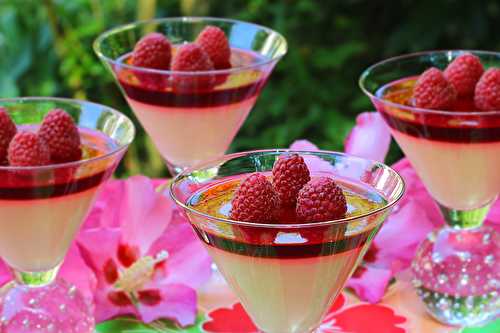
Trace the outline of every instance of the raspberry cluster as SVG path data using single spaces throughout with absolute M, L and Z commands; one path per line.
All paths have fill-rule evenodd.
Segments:
M 16 126 L 5 109 L 0 107 L 0 160 L 2 165 L 18 166 L 22 167 L 47 165 L 51 163 L 65 163 L 80 160 L 82 155 L 80 137 L 78 130 L 71 116 L 61 109 L 55 109 L 49 112 L 45 117 L 38 131 L 18 130 Z
M 346 199 L 342 190 L 331 178 L 321 177 L 311 179 L 309 170 L 303 158 L 297 154 L 279 157 L 272 168 L 272 181 L 260 173 L 253 173 L 241 183 L 233 197 L 230 218 L 239 221 L 269 223 L 281 218 L 283 210 L 295 209 L 295 220 L 299 222 L 319 222 L 337 219 L 345 217 L 347 209 Z
M 413 94 L 413 102 L 416 107 L 439 110 L 459 110 L 459 105 L 458 100 L 470 100 L 477 110 L 486 111 L 500 110 L 500 68 L 490 68 L 485 71 L 480 59 L 476 56 L 470 53 L 464 53 L 456 58 L 442 71 L 436 68 L 432 67 L 423 72 L 419 77 L 414 87 Z
M 231 68 L 230 58 L 231 52 L 228 40 L 223 30 L 214 26 L 207 26 L 200 33 L 194 42 L 181 45 L 174 50 L 171 43 L 165 35 L 156 32 L 148 34 L 139 40 L 135 46 L 132 56 L 131 61 L 134 66 L 155 69 L 166 70 L 170 69 L 177 72 L 201 72 Z M 218 83 L 216 78 L 209 74 L 203 75 L 192 75 L 174 74 L 172 78 L 172 84 L 175 89 L 182 90 L 193 88 L 209 88 Z M 138 79 L 147 85 L 152 85 L 161 86 L 163 83 L 162 77 L 154 74 L 142 73 L 135 73 Z

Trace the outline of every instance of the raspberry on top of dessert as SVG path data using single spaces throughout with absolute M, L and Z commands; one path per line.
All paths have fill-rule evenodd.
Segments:
M 5 198 L 43 197 L 60 195 L 69 191 L 75 191 L 94 186 L 104 179 L 108 177 L 114 166 L 109 164 L 110 160 L 105 158 L 86 163 L 71 163 L 106 155 L 115 143 L 97 131 L 84 128 L 79 129 L 70 115 L 64 109 L 54 109 L 48 112 L 40 125 L 26 124 L 16 125 L 5 108 L 0 108 L 0 197 Z
M 333 179 L 326 177 L 310 177 L 310 173 L 302 157 L 297 154 L 291 154 L 277 159 L 273 167 L 272 184 L 262 173 L 253 173 L 240 184 L 232 200 L 232 206 L 230 214 L 231 219 L 244 222 L 269 223 L 280 223 L 283 216 L 288 221 L 294 221 L 298 223 L 321 222 L 345 218 L 347 210 L 346 198 L 342 190 Z
M 457 57 L 442 71 L 434 67 L 429 68 L 416 78 L 399 82 L 382 90 L 383 98 L 392 102 L 420 108 L 445 111 L 500 111 L 500 68 L 491 67 L 485 71 L 480 59 L 476 55 L 466 52 Z

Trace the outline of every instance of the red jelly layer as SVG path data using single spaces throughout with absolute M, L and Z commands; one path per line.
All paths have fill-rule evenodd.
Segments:
M 450 126 L 446 124 L 454 117 L 442 117 L 442 119 L 436 119 L 435 117 L 420 115 L 418 122 L 405 120 L 387 113 L 384 109 L 379 108 L 379 110 L 389 126 L 394 129 L 407 135 L 430 140 L 454 143 L 491 143 L 500 141 L 500 114 L 497 116 L 489 116 L 483 119 L 477 119 L 480 117 L 472 117 L 468 120 L 462 117 L 456 121 L 463 121 L 463 126 Z M 482 124 L 491 120 L 493 126 L 497 122 L 498 126 L 493 127 Z M 468 122 L 471 124 L 464 124 Z
M 331 227 L 319 228 L 299 229 L 292 231 L 301 235 L 305 241 L 304 243 L 284 244 L 277 244 L 272 240 L 276 239 L 278 232 L 283 233 L 285 230 L 256 228 L 249 227 L 243 230 L 240 228 L 239 232 L 246 234 L 241 240 L 230 239 L 215 235 L 211 233 L 195 227 L 195 230 L 201 240 L 208 245 L 221 250 L 244 256 L 268 258 L 293 259 L 309 258 L 332 255 L 352 250 L 363 246 L 366 242 L 372 238 L 378 229 L 377 228 L 355 235 L 338 237 L 337 239 L 326 236 L 324 232 Z M 257 239 L 262 239 L 261 243 L 256 242 Z M 234 233 L 239 233 L 236 229 Z M 292 232 L 288 230 L 285 232 Z
M 0 200 L 26 200 L 43 199 L 59 197 L 84 191 L 98 186 L 105 181 L 110 178 L 114 170 L 114 166 L 100 172 L 81 178 L 74 178 L 71 171 L 67 168 L 48 171 L 35 173 L 24 171 L 14 171 L 0 170 Z M 53 181 L 40 182 L 40 178 L 44 177 Z
M 458 114 L 454 115 L 451 111 L 447 113 L 443 113 L 419 111 L 412 111 L 408 109 L 387 104 L 379 100 L 373 100 L 377 109 L 382 115 L 387 123 L 391 128 L 407 135 L 419 138 L 437 141 L 456 143 L 488 143 L 500 141 L 500 112 L 493 114 L 480 114 L 470 115 Z M 415 78 L 406 78 L 408 79 L 399 80 L 381 88 L 377 93 L 379 98 L 408 107 L 412 107 L 411 98 Z M 459 100 L 453 108 L 456 112 L 469 111 L 475 111 L 473 108 L 473 102 L 469 100 Z
M 210 107 L 221 106 L 241 102 L 247 99 L 257 96 L 264 85 L 266 80 L 264 79 L 241 86 L 227 89 L 217 89 L 205 91 L 182 92 L 177 92 L 170 90 L 160 91 L 137 85 L 132 85 L 124 81 L 120 80 L 120 84 L 128 98 L 147 104 L 159 106 L 174 107 Z

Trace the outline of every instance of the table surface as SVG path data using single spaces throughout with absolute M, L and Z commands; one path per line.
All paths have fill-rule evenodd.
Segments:
M 336 308 L 328 314 L 319 332 L 324 333 L 446 333 L 500 333 L 500 319 L 482 328 L 459 329 L 439 324 L 426 313 L 424 307 L 417 297 L 407 278 L 403 274 L 389 289 L 381 303 L 373 305 L 361 301 L 351 293 L 344 291 L 337 301 Z M 132 318 L 120 318 L 100 324 L 97 328 L 97 333 L 165 332 L 202 333 L 200 332 L 235 333 L 256 333 L 255 328 L 241 307 L 236 297 L 230 290 L 221 276 L 217 272 L 211 279 L 199 292 L 199 312 L 198 319 L 195 325 L 185 328 L 180 328 L 168 321 L 160 321 L 147 325 L 143 324 Z M 349 328 L 337 326 L 339 322 L 351 323 Z

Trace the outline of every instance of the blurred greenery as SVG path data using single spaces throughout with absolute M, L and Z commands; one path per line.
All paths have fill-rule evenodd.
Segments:
M 342 150 L 344 138 L 354 124 L 356 115 L 373 107 L 357 86 L 358 75 L 369 65 L 384 58 L 408 52 L 430 49 L 459 48 L 499 50 L 500 36 L 496 32 L 496 23 L 500 18 L 500 4 L 493 1 L 428 0 L 391 2 L 363 0 L 324 1 L 316 0 L 234 0 L 230 1 L 190 0 L 0 0 L 0 97 L 39 95 L 48 96 L 62 96 L 91 100 L 114 107 L 132 115 L 111 77 L 94 54 L 91 45 L 98 34 L 111 27 L 140 19 L 185 15 L 204 15 L 234 18 L 263 24 L 281 32 L 289 41 L 289 53 L 278 65 L 257 104 L 231 146 L 231 151 L 287 146 L 297 138 L 306 138 L 325 149 Z M 141 129 L 119 172 L 120 176 L 142 173 L 152 176 L 166 175 L 166 169 L 150 141 Z M 400 151 L 393 146 L 388 161 L 393 162 L 401 156 Z

